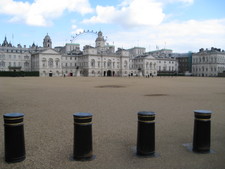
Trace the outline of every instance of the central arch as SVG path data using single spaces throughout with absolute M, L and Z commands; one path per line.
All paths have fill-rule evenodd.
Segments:
M 112 71 L 110 70 L 107 71 L 107 76 L 112 76 Z

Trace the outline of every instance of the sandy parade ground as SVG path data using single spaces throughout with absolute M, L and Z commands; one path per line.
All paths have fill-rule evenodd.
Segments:
M 0 135 L 0 169 L 93 169 L 207 169 L 225 169 L 225 78 L 187 77 L 162 77 L 146 78 L 134 77 L 130 78 L 112 77 L 54 77 L 50 78 L 36 77 L 0 77 L 0 112 L 1 116 Z M 17 112 L 24 113 L 24 126 L 26 149 L 26 159 L 22 162 L 9 164 L 4 161 L 4 127 L 3 114 Z M 97 156 L 94 160 L 83 162 L 72 160 L 73 148 L 73 133 L 74 129 L 73 116 L 75 112 L 88 112 L 93 114 L 93 154 Z M 145 110 L 156 112 L 156 152 L 159 157 L 149 158 L 140 158 L 135 155 L 135 149 L 137 138 L 137 112 Z M 194 115 L 193 110 L 204 109 L 213 111 L 211 122 L 211 148 L 214 153 L 204 154 L 198 154 L 190 151 L 182 144 L 192 143 L 194 122 Z

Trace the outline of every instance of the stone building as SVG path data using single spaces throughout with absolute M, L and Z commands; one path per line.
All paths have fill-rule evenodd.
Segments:
M 173 75 L 177 73 L 178 71 L 178 63 L 176 59 L 171 57 L 158 57 L 157 60 L 157 68 L 158 74 L 163 74 L 167 75 L 168 73 L 168 75 L 173 74 Z
M 143 55 L 146 51 L 146 49 L 142 47 L 134 47 L 130 49 L 128 49 L 129 53 L 129 57 L 131 58 L 135 58 L 134 57 Z
M 62 57 L 60 53 L 53 49 L 52 48 L 52 42 L 50 36 L 47 34 L 44 39 L 43 42 L 43 46 L 42 48 L 38 48 L 34 51 L 31 51 L 31 70 L 34 71 L 39 71 L 39 75 L 42 76 L 62 76 L 62 68 L 61 63 Z
M 178 73 L 180 74 L 187 75 L 191 75 L 192 71 L 192 53 L 190 52 L 188 53 L 180 53 L 182 54 L 178 53 L 172 55 L 177 59 L 178 63 Z
M 32 49 L 26 48 L 26 46 L 22 47 L 19 43 L 15 48 L 9 41 L 8 43 L 6 36 L 3 42 L 1 46 L 0 44 L 0 71 L 30 71 L 31 69 L 31 55 L 30 50 L 34 50 Z
M 130 76 L 157 76 L 157 59 L 150 55 L 140 55 L 142 56 L 138 56 L 132 59 L 130 59 Z
M 0 47 L 0 71 L 7 71 L 11 70 L 24 71 L 38 71 L 40 76 L 89 76 L 93 77 L 98 76 L 118 76 L 122 77 L 127 76 L 157 76 L 158 73 L 166 72 L 172 73 L 177 72 L 178 64 L 176 60 L 171 55 L 173 50 L 167 49 L 163 49 L 149 52 L 145 52 L 145 48 L 140 47 L 136 47 L 129 49 L 118 48 L 115 52 L 115 46 L 107 44 L 105 39 L 101 31 L 99 31 L 95 43 L 95 47 L 88 45 L 84 46 L 82 51 L 80 49 L 80 45 L 76 43 L 66 43 L 65 46 L 58 46 L 53 49 L 52 41 L 48 33 L 43 40 L 43 46 L 39 47 L 34 44 L 28 48 L 24 46 L 23 48 L 19 45 L 15 47 L 5 39 Z
M 215 76 L 213 77 L 218 76 L 218 74 L 223 72 L 224 70 L 225 72 L 225 51 L 220 49 L 214 48 L 212 46 L 211 50 L 206 49 L 205 51 L 202 47 L 202 49 L 200 49 L 198 53 L 193 54 L 192 59 L 192 72 L 193 76 Z

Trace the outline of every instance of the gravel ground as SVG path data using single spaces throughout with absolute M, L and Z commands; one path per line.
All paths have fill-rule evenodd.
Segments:
M 94 78 L 88 77 L 55 77 L 51 78 L 31 77 L 8 78 L 0 77 L 0 112 L 1 116 L 0 135 L 0 169 L 7 169 L 102 169 L 148 169 L 152 168 L 157 169 L 225 169 L 225 78 L 178 77 L 130 78 L 112 78 L 108 77 L 102 78 L 98 77 Z M 24 126 L 26 146 L 26 160 L 18 163 L 9 164 L 4 161 L 4 129 L 3 114 L 17 112 L 24 113 Z M 92 161 L 80 162 L 72 160 L 73 148 L 73 113 L 77 112 L 88 112 L 93 114 L 93 153 L 97 157 Z M 137 112 L 145 110 L 156 112 L 156 152 L 159 157 L 149 158 L 140 158 L 135 155 L 135 149 L 137 138 Z M 192 143 L 194 120 L 194 115 L 193 110 L 204 109 L 213 111 L 211 122 L 211 148 L 216 153 L 204 154 L 198 154 L 190 151 L 182 144 Z

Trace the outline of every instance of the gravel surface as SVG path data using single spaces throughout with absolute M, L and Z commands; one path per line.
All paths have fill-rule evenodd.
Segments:
M 14 78 L 0 77 L 0 112 L 1 116 L 0 135 L 0 169 L 94 169 L 208 169 L 225 169 L 225 78 L 177 77 L 164 77 L 144 78 L 134 77 L 130 78 L 90 77 L 54 77 L 50 78 L 34 77 L 18 77 Z M 24 113 L 24 126 L 26 146 L 26 159 L 22 162 L 9 164 L 4 161 L 4 129 L 3 114 L 17 112 Z M 80 162 L 72 160 L 73 148 L 73 130 L 74 132 L 73 115 L 75 112 L 88 112 L 93 114 L 93 153 L 97 157 L 92 161 Z M 153 158 L 140 158 L 135 155 L 135 149 L 137 138 L 137 111 L 154 111 L 156 115 L 156 152 L 158 156 Z M 194 122 L 194 115 L 193 110 L 204 109 L 213 111 L 211 122 L 211 148 L 215 153 L 203 154 L 199 154 L 191 152 L 182 144 L 186 144 L 192 143 Z

